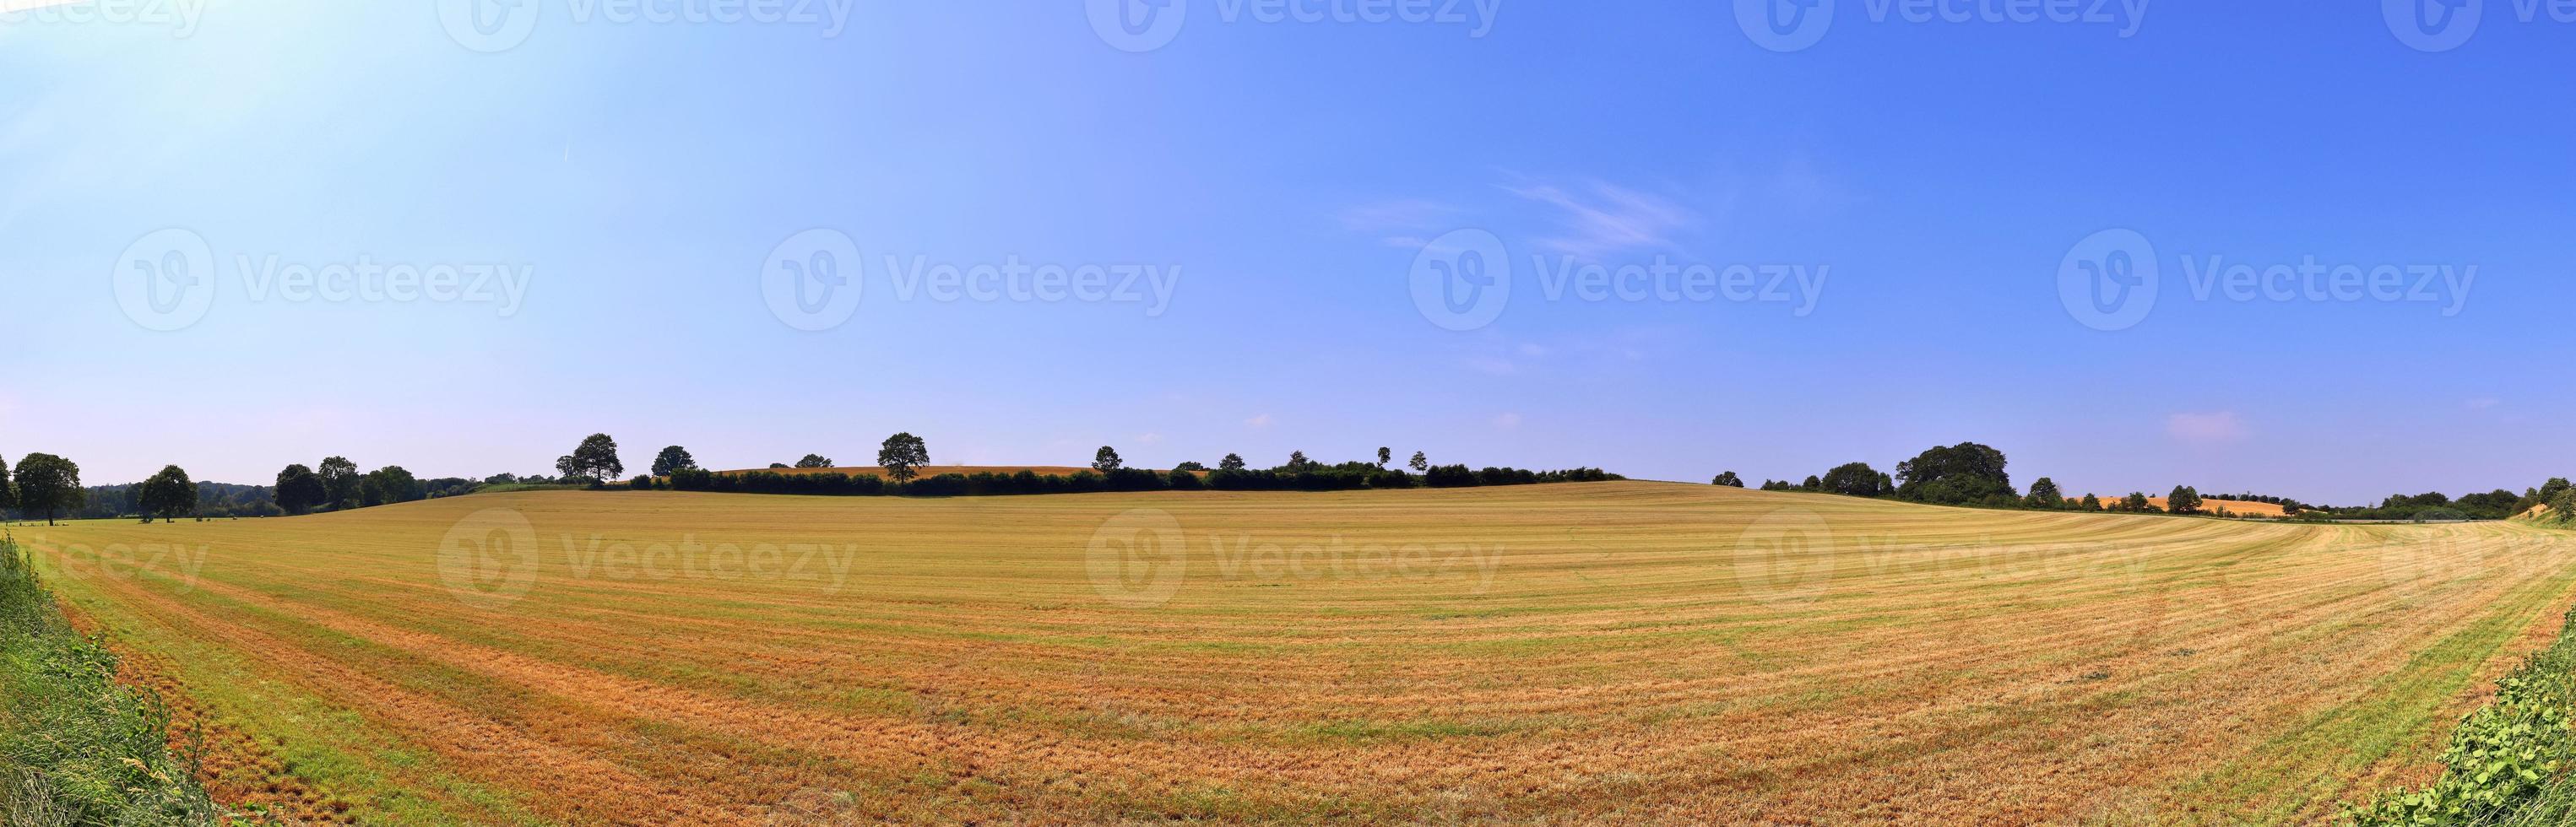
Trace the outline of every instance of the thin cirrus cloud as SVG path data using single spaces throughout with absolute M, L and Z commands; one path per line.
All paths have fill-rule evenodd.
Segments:
M 1582 257 L 1595 257 L 1633 250 L 1674 246 L 1673 236 L 1698 222 L 1694 212 L 1664 197 L 1596 180 L 1574 189 L 1548 184 L 1503 188 L 1524 199 L 1554 208 L 1560 228 L 1557 234 L 1535 239 L 1542 249 Z
M 2167 433 L 2176 440 L 2189 445 L 2218 445 L 2239 442 L 2250 436 L 2250 430 L 2241 417 L 2231 410 L 2205 413 L 2178 413 L 2168 416 Z

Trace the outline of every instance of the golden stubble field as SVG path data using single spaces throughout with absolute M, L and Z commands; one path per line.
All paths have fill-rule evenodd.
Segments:
M 1982 823 L 2316 822 L 2379 785 L 2425 778 L 2441 735 L 2515 656 L 2546 641 L 2571 589 L 2571 535 L 2516 526 L 2299 526 L 2161 517 L 1976 511 L 1688 485 L 1636 482 L 1331 494 L 1168 493 L 926 500 L 623 492 L 533 492 L 458 498 L 299 519 L 18 527 L 68 604 L 188 696 L 222 738 L 218 789 L 313 816 L 387 823 L 1307 822 Z

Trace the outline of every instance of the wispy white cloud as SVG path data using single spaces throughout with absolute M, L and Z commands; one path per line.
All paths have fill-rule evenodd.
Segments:
M 1536 239 L 1537 246 L 1556 252 L 1589 258 L 1630 250 L 1673 246 L 1673 234 L 1697 222 L 1695 213 L 1666 198 L 1596 180 L 1574 189 L 1548 184 L 1503 187 L 1508 192 L 1528 200 L 1556 208 L 1561 234 Z
M 1274 418 L 1269 413 L 1262 413 L 1247 419 L 1244 424 L 1250 428 L 1261 429 L 1271 427 Z
M 2172 438 L 2183 443 L 2204 446 L 2225 444 L 2243 441 L 2250 436 L 2250 429 L 2237 413 L 2229 411 L 2203 413 L 2178 413 L 2168 416 L 2167 431 Z
M 1493 421 L 1494 427 L 1499 430 L 1515 430 L 1523 423 L 1523 416 L 1516 412 L 1506 412 L 1495 417 Z

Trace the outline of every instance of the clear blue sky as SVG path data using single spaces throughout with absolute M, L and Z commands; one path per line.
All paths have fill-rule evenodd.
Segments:
M 63 453 L 94 483 L 133 481 L 170 462 L 208 479 L 257 483 L 331 453 L 435 476 L 545 471 L 585 433 L 615 434 L 632 468 L 676 442 L 713 467 L 754 467 L 816 450 L 858 464 L 893 430 L 922 434 L 941 463 L 1078 464 L 1109 443 L 1133 462 L 1360 458 L 1380 445 L 1473 464 L 1596 465 L 1643 478 L 1801 477 L 1856 459 L 1887 469 L 1924 447 L 1975 439 L 2008 451 L 2017 483 L 2049 474 L 2072 491 L 2253 490 L 2346 505 L 2402 491 L 2520 488 L 2576 471 L 2567 317 L 2576 303 L 2576 115 L 2565 92 L 2576 28 L 2490 0 L 2473 38 L 2444 52 L 2410 47 L 2370 3 L 2344 9 L 2154 2 L 2125 37 L 2123 23 L 1910 22 L 1865 0 L 1838 0 L 1821 40 L 1785 53 L 1749 37 L 1730 3 L 1501 3 L 1489 21 L 1431 22 L 1270 22 L 1234 0 L 1184 0 L 1175 36 L 1141 53 L 1100 34 L 1083 3 L 860 2 L 835 32 L 831 0 L 792 1 L 819 21 L 650 22 L 576 0 L 528 0 L 525 35 L 452 36 L 436 3 L 190 1 L 162 8 L 186 21 L 28 16 L 0 31 L 0 454 Z M 1145 265 L 1180 269 L 1169 303 L 906 298 L 883 262 Z M 1591 301 L 1547 291 L 1537 261 L 1804 266 L 1828 273 L 1813 302 Z M 2478 267 L 2464 302 L 2201 299 L 2184 270 L 2211 255 L 2230 263 Z M 279 264 L 509 265 L 528 274 L 521 302 L 289 300 L 260 270 Z M 1511 300 L 1491 322 L 1461 332 L 1435 324 L 1410 293 L 1422 241 L 1459 228 L 1491 231 L 1514 262 Z M 2059 295 L 2060 265 L 2080 240 L 2119 227 L 2152 241 L 2163 287 L 2151 313 L 2124 330 L 2088 327 Z M 773 314 L 761 281 L 780 242 L 815 227 L 852 238 L 865 292 L 847 323 L 807 332 Z M 174 332 L 149 329 L 120 303 L 114 279 L 137 241 L 168 227 L 204 238 L 213 268 L 205 313 Z M 702 0 L 657 0 L 654 9 L 740 8 Z

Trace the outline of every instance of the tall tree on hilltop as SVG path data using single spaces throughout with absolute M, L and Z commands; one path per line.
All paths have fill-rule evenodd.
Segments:
M 355 463 L 342 456 L 332 456 L 323 460 L 315 469 L 323 484 L 325 491 L 325 505 L 331 508 L 342 508 L 354 506 L 359 498 L 360 472 Z
M 883 442 L 877 460 L 880 467 L 884 468 L 888 476 L 898 481 L 908 481 L 916 477 L 920 468 L 928 465 L 931 461 L 924 440 L 907 432 L 891 435 Z
M 290 514 L 302 515 L 327 502 L 327 491 L 320 477 L 312 469 L 300 464 L 291 464 L 281 471 L 275 481 L 274 498 L 279 507 Z
M 693 469 L 698 467 L 690 453 L 681 446 L 673 445 L 662 449 L 652 464 L 652 473 L 658 477 L 666 477 L 677 471 Z

